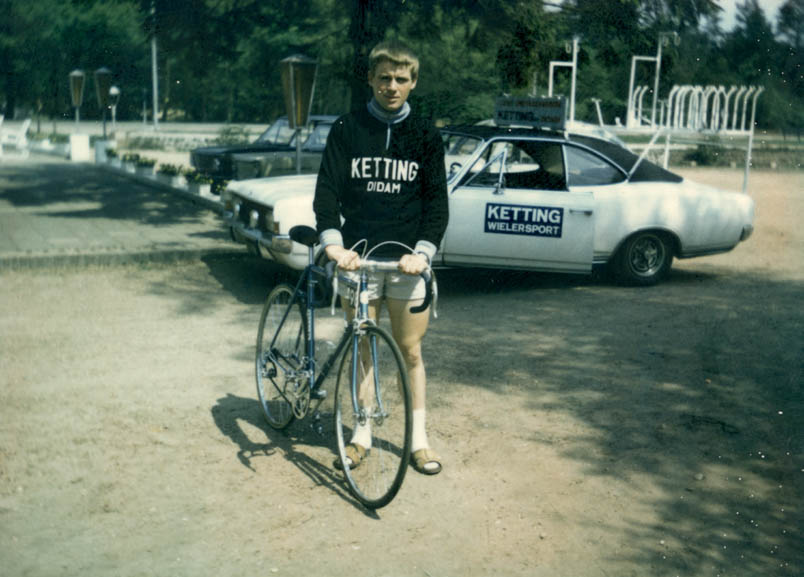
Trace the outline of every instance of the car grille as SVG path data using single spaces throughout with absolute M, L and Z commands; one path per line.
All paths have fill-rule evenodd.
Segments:
M 260 177 L 260 163 L 256 161 L 241 161 L 235 163 L 236 175 L 238 180 L 242 180 Z
M 228 178 L 231 174 L 231 159 L 223 155 L 213 156 L 215 155 L 193 155 L 192 159 L 192 163 L 199 172 L 217 177 Z
M 251 219 L 250 215 L 253 210 L 257 211 L 259 215 L 256 228 L 263 232 L 273 232 L 273 213 L 272 209 L 244 199 L 236 197 L 235 202 L 240 203 L 240 209 L 236 220 L 247 227 L 251 227 Z

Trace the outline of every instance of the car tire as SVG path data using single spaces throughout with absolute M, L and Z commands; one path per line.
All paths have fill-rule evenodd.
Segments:
M 634 234 L 625 241 L 617 253 L 613 262 L 617 279 L 625 284 L 637 286 L 649 286 L 654 285 L 664 278 L 671 268 L 673 257 L 673 245 L 667 235 L 656 231 L 642 231 Z

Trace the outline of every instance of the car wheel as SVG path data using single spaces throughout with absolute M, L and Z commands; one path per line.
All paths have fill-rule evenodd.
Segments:
M 643 231 L 635 234 L 628 238 L 620 249 L 615 259 L 615 271 L 620 281 L 631 285 L 646 286 L 653 285 L 660 281 L 667 273 L 671 266 L 673 257 L 672 246 L 665 235 L 651 231 Z

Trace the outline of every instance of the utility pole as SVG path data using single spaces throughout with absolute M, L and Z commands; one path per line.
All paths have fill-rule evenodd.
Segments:
M 155 0 L 151 0 L 151 50 L 152 69 L 153 121 L 154 131 L 158 130 L 158 78 L 157 55 L 156 22 L 156 15 Z

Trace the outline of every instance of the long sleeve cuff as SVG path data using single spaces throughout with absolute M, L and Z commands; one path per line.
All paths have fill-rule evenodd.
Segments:
M 336 229 L 328 229 L 323 231 L 319 235 L 319 241 L 321 245 L 322 249 L 330 245 L 343 246 L 343 240 L 342 235 L 340 230 Z
M 432 263 L 437 252 L 437 247 L 432 243 L 428 241 L 424 240 L 419 240 L 414 248 L 414 252 L 422 254 L 427 258 L 429 263 Z

